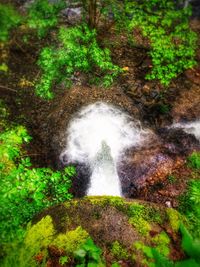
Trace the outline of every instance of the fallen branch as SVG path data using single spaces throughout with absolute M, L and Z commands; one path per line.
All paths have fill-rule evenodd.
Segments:
M 4 86 L 0 85 L 0 89 L 1 88 L 14 92 L 17 92 L 17 90 Z

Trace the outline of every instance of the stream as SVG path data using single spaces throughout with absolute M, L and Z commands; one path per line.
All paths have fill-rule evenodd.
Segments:
M 70 122 L 67 130 L 65 134 L 66 138 L 66 145 L 60 156 L 60 159 L 64 165 L 73 164 L 82 167 L 77 170 L 81 172 L 79 179 L 88 175 L 87 186 L 84 194 L 89 195 L 101 195 L 124 196 L 129 197 L 133 195 L 132 188 L 144 186 L 147 181 L 152 179 L 151 177 L 156 176 L 156 171 L 168 170 L 172 169 L 176 158 L 182 155 L 187 155 L 192 151 L 199 147 L 200 133 L 200 120 L 187 123 L 175 123 L 168 127 L 160 129 L 156 133 L 151 130 L 143 128 L 139 120 L 135 119 L 126 112 L 122 111 L 119 107 L 101 102 L 97 102 L 83 108 L 74 115 Z M 81 173 L 83 166 L 87 166 L 86 173 Z

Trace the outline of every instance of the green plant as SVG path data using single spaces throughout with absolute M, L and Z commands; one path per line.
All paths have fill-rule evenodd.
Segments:
M 161 114 L 165 114 L 169 113 L 170 109 L 170 106 L 167 104 L 160 104 L 158 107 Z
M 189 222 L 188 223 L 189 230 L 193 233 L 194 236 L 198 236 L 200 239 L 200 180 L 198 179 L 194 179 L 196 180 L 190 180 L 188 183 L 187 191 L 180 197 L 180 203 L 179 208 L 182 213 L 186 216 Z
M 8 72 L 8 68 L 7 64 L 3 63 L 1 64 L 0 65 L 0 71 L 6 73 Z
M 79 226 L 74 230 L 68 231 L 65 233 L 61 233 L 53 240 L 52 244 L 59 248 L 64 249 L 67 255 L 68 256 L 72 257 L 73 253 L 81 246 L 84 244 L 89 237 L 88 233 L 81 227 Z
M 152 249 L 152 253 L 155 264 L 151 266 L 160 267 L 198 267 L 199 265 L 200 264 L 196 263 L 194 259 L 188 259 L 181 261 L 174 262 L 170 260 L 166 257 L 160 254 L 156 249 Z
M 124 248 L 123 247 L 118 241 L 115 241 L 112 245 L 111 249 L 111 253 L 117 260 L 128 259 L 129 255 L 126 249 Z
M 85 266 L 92 267 L 105 267 L 105 264 L 102 262 L 101 255 L 102 252 L 100 248 L 96 246 L 91 238 L 88 238 L 86 242 L 76 251 L 74 252 L 75 258 L 76 258 L 78 263 L 76 266 L 77 267 L 87 267 Z
M 30 137 L 24 127 L 20 126 L 15 127 L 7 130 L 0 134 L 0 204 L 0 222 L 1 241 L 6 242 L 10 241 L 18 235 L 20 236 L 23 232 L 23 227 L 36 213 L 49 206 L 71 199 L 72 195 L 68 193 L 71 183 L 70 179 L 75 173 L 74 167 L 70 166 L 65 168 L 62 172 L 58 171 L 54 171 L 49 168 L 33 168 L 29 158 L 28 157 L 24 157 L 21 149 L 23 142 L 30 142 Z
M 53 223 L 52 219 L 49 215 L 42 218 L 40 221 L 33 225 L 30 223 L 27 225 L 23 240 L 14 240 L 5 247 L 5 255 L 3 259 L 3 263 L 2 266 L 7 267 L 11 266 L 14 267 L 34 267 L 38 266 L 36 259 L 37 255 L 41 255 L 42 262 L 41 267 L 46 266 L 45 261 L 46 263 L 47 255 L 48 255 L 47 248 L 51 243 L 56 232 Z
M 194 152 L 188 157 L 187 162 L 188 160 L 188 166 L 194 169 L 198 169 L 199 171 L 200 167 L 200 152 Z
M 168 178 L 169 183 L 171 184 L 175 183 L 177 178 L 175 177 L 177 176 L 172 175 L 168 175 L 167 180 Z
M 180 229 L 182 236 L 182 240 L 181 245 L 183 250 L 184 250 L 188 257 L 189 258 L 181 261 L 174 262 L 170 260 L 163 255 L 156 249 L 152 249 L 152 254 L 155 261 L 155 266 L 158 267 L 188 267 L 186 266 L 194 267 L 198 267 L 200 263 L 200 240 L 198 239 L 194 239 L 190 234 L 183 224 L 180 225 Z
M 187 254 L 190 257 L 194 259 L 195 259 L 196 262 L 200 263 L 200 239 L 196 239 L 192 237 L 192 236 L 183 224 L 180 225 L 180 229 L 182 236 L 182 241 L 181 245 L 183 249 Z
M 188 192 L 189 200 L 190 200 L 192 205 L 199 207 L 200 207 L 200 180 L 191 180 L 189 183 L 189 188 Z
M 149 39 L 150 51 L 149 53 L 152 59 L 152 68 L 151 73 L 147 74 L 146 79 L 158 79 L 165 86 L 169 85 L 170 81 L 186 69 L 191 68 L 197 63 L 194 61 L 196 45 L 197 35 L 189 28 L 189 18 L 191 14 L 191 8 L 189 7 L 182 9 L 177 7 L 175 1 L 162 0 L 164 1 L 156 0 L 146 1 L 127 1 L 127 10 L 132 16 L 132 20 L 128 27 L 131 29 L 136 27 L 142 30 L 142 34 L 145 38 Z
M 170 239 L 167 234 L 163 231 L 161 233 L 152 238 L 153 245 L 154 243 L 156 246 L 157 251 L 159 251 L 162 255 L 167 256 L 168 256 L 170 251 L 169 247 Z
M 9 39 L 9 34 L 10 30 L 17 26 L 20 23 L 21 19 L 20 15 L 19 15 L 11 5 L 8 5 L 0 4 L 0 41 L 5 42 Z
M 29 27 L 36 30 L 38 35 L 38 37 L 42 38 L 43 37 L 48 33 L 48 31 L 56 26 L 58 22 L 58 15 L 61 10 L 65 8 L 66 4 L 65 5 L 65 1 L 61 0 L 55 1 L 41 0 L 36 0 L 30 5 L 28 14 L 27 19 L 27 23 Z
M 60 256 L 59 262 L 62 266 L 66 263 L 68 262 L 68 257 L 66 256 L 62 256 L 61 258 Z
M 76 26 L 78 27 L 66 28 L 62 27 L 59 32 L 58 38 L 60 42 L 58 48 L 52 47 L 47 47 L 42 50 L 38 63 L 41 68 L 43 72 L 41 79 L 39 83 L 36 87 L 36 94 L 47 99 L 51 99 L 53 96 L 51 89 L 54 83 L 59 83 L 64 81 L 66 85 L 70 85 L 72 76 L 76 72 L 84 72 L 97 79 L 100 80 L 100 76 L 104 86 L 109 86 L 113 81 L 114 77 L 116 77 L 120 71 L 120 68 L 116 66 L 111 62 L 110 51 L 107 49 L 101 49 L 98 44 L 96 40 L 96 35 L 97 35 L 95 30 L 90 30 L 87 25 Z M 93 74 L 98 72 L 99 77 Z

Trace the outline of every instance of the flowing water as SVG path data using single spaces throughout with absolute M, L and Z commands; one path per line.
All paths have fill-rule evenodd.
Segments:
M 98 102 L 83 108 L 72 120 L 69 126 L 66 134 L 67 140 L 66 148 L 61 155 L 61 159 L 67 158 L 67 162 L 73 163 L 74 162 L 82 163 L 90 166 L 91 172 L 90 183 L 87 192 L 88 195 L 109 195 L 122 196 L 121 192 L 120 179 L 117 172 L 117 164 L 123 157 L 123 152 L 128 148 L 141 145 L 150 133 L 150 131 L 142 129 L 140 123 L 137 121 L 132 119 L 128 114 L 117 108 L 111 105 L 100 102 Z
M 196 138 L 196 139 L 200 141 L 200 120 L 196 120 L 196 121 L 184 123 L 179 123 L 173 124 L 172 128 L 173 127 L 178 128 L 182 128 L 184 132 L 191 134 L 193 134 Z

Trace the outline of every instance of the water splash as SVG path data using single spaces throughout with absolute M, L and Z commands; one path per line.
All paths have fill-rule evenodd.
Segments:
M 171 126 L 177 128 L 182 128 L 184 132 L 191 134 L 193 134 L 198 141 L 200 141 L 200 120 L 196 120 L 196 121 L 184 123 L 176 123 Z
M 111 105 L 100 102 L 97 102 L 82 109 L 72 120 L 67 131 L 67 144 L 65 149 L 61 155 L 61 160 L 66 157 L 68 162 L 77 162 L 89 165 L 91 169 L 90 185 L 87 194 L 90 195 L 121 195 L 121 191 L 120 180 L 117 173 L 117 163 L 122 156 L 124 151 L 128 148 L 140 145 L 145 140 L 149 134 L 149 131 L 142 130 L 140 123 L 134 120 L 126 113 Z

